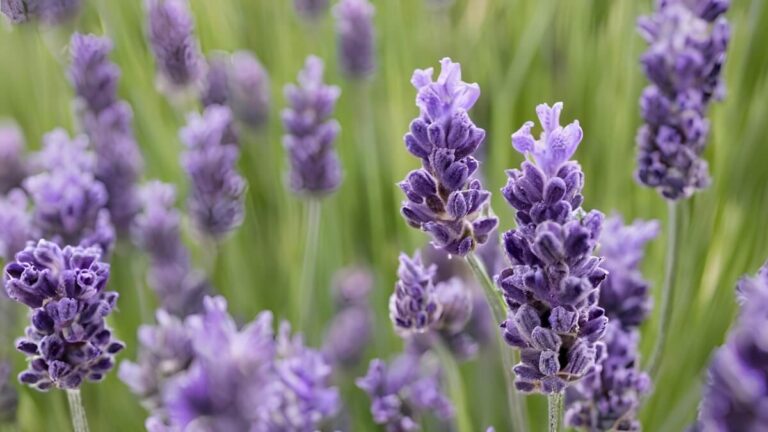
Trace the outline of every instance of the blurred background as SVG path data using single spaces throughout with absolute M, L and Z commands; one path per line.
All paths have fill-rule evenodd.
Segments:
M 272 107 L 268 126 L 258 133 L 243 131 L 240 170 L 249 182 L 245 223 L 223 242 L 211 276 L 217 291 L 228 299 L 232 314 L 245 323 L 267 308 L 278 317 L 290 318 L 290 288 L 300 283 L 306 219 L 306 204 L 285 187 L 286 166 L 279 112 L 286 106 L 281 87 L 294 80 L 308 53 L 326 59 L 327 81 L 343 89 L 335 114 L 343 129 L 337 144 L 345 173 L 341 188 L 324 201 L 313 323 L 306 337 L 312 346 L 321 344 L 324 326 L 334 314 L 330 291 L 335 271 L 351 265 L 370 266 L 376 278 L 371 303 L 376 313 L 375 338 L 359 368 L 337 376 L 354 431 L 377 430 L 370 417 L 368 397 L 354 385 L 354 378 L 364 374 L 370 357 L 390 358 L 402 349 L 402 341 L 393 333 L 386 303 L 395 283 L 398 253 L 411 252 L 427 244 L 428 236 L 408 227 L 399 215 L 400 191 L 395 184 L 419 164 L 403 146 L 402 137 L 417 112 L 410 77 L 415 68 L 435 67 L 445 55 L 461 63 L 464 81 L 479 83 L 483 94 L 470 115 L 488 134 L 480 156 L 485 186 L 494 193 L 493 208 L 505 231 L 514 225 L 513 213 L 497 192 L 505 183 L 504 169 L 518 166 L 523 158 L 510 147 L 510 134 L 535 116 L 536 103 L 565 101 L 564 123 L 578 118 L 586 135 L 576 155 L 586 174 L 585 208 L 622 213 L 626 219 L 660 219 L 665 230 L 666 205 L 656 192 L 639 186 L 634 179 L 634 134 L 641 123 L 637 100 L 646 81 L 637 60 L 646 46 L 635 30 L 635 19 L 651 10 L 652 1 L 458 0 L 454 3 L 423 0 L 374 0 L 378 69 L 368 84 L 350 83 L 339 74 L 333 18 L 327 13 L 312 25 L 297 16 L 289 0 L 190 0 L 202 51 L 251 49 L 271 75 Z M 645 431 L 680 431 L 695 418 L 705 368 L 712 349 L 721 344 L 735 314 L 734 285 L 742 273 L 754 273 L 768 255 L 768 180 L 765 120 L 768 116 L 768 5 L 762 0 L 735 0 L 727 16 L 734 30 L 725 70 L 727 98 L 711 107 L 712 136 L 705 154 L 713 176 L 713 186 L 683 203 L 681 266 L 674 284 L 676 303 L 662 370 L 652 397 L 645 403 L 641 416 Z M 23 130 L 29 151 L 39 149 L 43 134 L 59 126 L 73 131 L 72 90 L 66 75 L 69 34 L 75 30 L 109 35 L 115 44 L 111 58 L 123 70 L 118 93 L 134 107 L 136 135 L 146 162 L 145 178 L 175 183 L 183 198 L 186 180 L 178 160 L 182 145 L 177 134 L 186 116 L 156 90 L 155 67 L 146 36 L 144 7 L 141 1 L 90 0 L 74 23 L 54 28 L 27 26 L 0 28 L 0 118 L 15 120 Z M 112 326 L 128 347 L 117 360 L 135 358 L 137 328 L 142 321 L 141 294 L 155 302 L 145 282 L 145 258 L 126 241 L 116 249 L 110 286 L 121 294 L 119 310 L 109 318 Z M 498 355 L 490 347 L 461 366 L 475 431 L 491 425 L 504 432 L 508 422 Z M 103 384 L 85 384 L 83 393 L 92 431 L 141 431 L 147 413 L 113 372 Z M 20 387 L 19 431 L 65 430 L 70 426 L 63 392 L 40 393 Z M 643 272 L 657 291 L 662 281 L 666 230 L 650 245 Z M 658 307 L 642 329 L 643 353 L 648 356 L 658 329 Z M 545 420 L 545 399 L 534 395 L 528 401 L 532 419 Z M 201 261 L 205 252 L 190 235 L 188 245 Z M 24 357 L 3 346 L 21 371 Z M 426 422 L 425 430 L 440 430 L 436 423 Z M 20 321 L 14 334 L 21 334 L 24 323 Z M 543 421 L 531 429 L 543 430 Z

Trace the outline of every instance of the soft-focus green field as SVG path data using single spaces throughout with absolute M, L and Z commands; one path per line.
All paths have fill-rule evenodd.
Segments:
M 513 225 L 512 213 L 497 192 L 505 182 L 504 168 L 517 166 L 522 158 L 511 149 L 509 135 L 533 115 L 536 103 L 565 101 L 565 120 L 580 119 L 586 137 L 576 155 L 586 173 L 585 207 L 620 211 L 628 218 L 666 218 L 665 202 L 654 192 L 640 187 L 633 181 L 635 132 L 640 122 L 637 99 L 645 83 L 637 59 L 646 46 L 633 29 L 636 17 L 652 8 L 649 0 L 462 0 L 443 13 L 426 7 L 423 0 L 375 0 L 379 70 L 369 87 L 351 85 L 337 73 L 334 29 L 330 15 L 312 28 L 295 17 L 290 0 L 191 0 L 203 51 L 252 49 L 271 73 L 273 106 L 270 124 L 265 133 L 245 135 L 241 167 L 249 182 L 246 223 L 225 242 L 216 264 L 214 279 L 218 291 L 229 299 L 231 311 L 245 322 L 264 308 L 288 318 L 291 287 L 300 283 L 305 224 L 305 204 L 286 190 L 279 113 L 284 105 L 281 87 L 293 79 L 307 54 L 317 53 L 329 64 L 328 80 L 343 87 L 336 115 L 344 128 L 338 145 L 345 170 L 344 186 L 324 203 L 314 324 L 307 338 L 317 346 L 322 336 L 322 324 L 331 318 L 330 280 L 336 268 L 357 263 L 373 265 L 378 280 L 373 299 L 377 315 L 376 338 L 368 356 L 391 356 L 402 348 L 388 320 L 386 300 L 393 288 L 398 251 L 412 251 L 426 243 L 427 236 L 407 227 L 397 212 L 401 194 L 394 184 L 419 163 L 405 151 L 401 138 L 417 111 L 409 79 L 413 69 L 434 66 L 443 55 L 461 62 L 465 80 L 479 82 L 483 93 L 472 114 L 477 125 L 488 130 L 483 168 L 503 230 Z M 755 271 L 768 255 L 768 143 L 765 131 L 768 114 L 768 7 L 763 0 L 736 0 L 728 15 L 734 30 L 726 68 L 727 99 L 712 108 L 713 132 L 707 154 L 714 180 L 712 187 L 684 203 L 680 270 L 674 284 L 676 303 L 661 375 L 641 415 L 646 431 L 679 431 L 694 418 L 705 367 L 713 347 L 721 344 L 735 312 L 733 288 L 739 275 Z M 146 160 L 146 177 L 173 182 L 183 191 L 186 185 L 177 159 L 181 146 L 176 133 L 185 120 L 155 89 L 155 73 L 144 30 L 143 3 L 139 0 L 88 0 L 86 11 L 74 25 L 53 30 L 32 27 L 0 29 L 0 117 L 14 118 L 23 127 L 30 149 L 38 149 L 42 134 L 60 125 L 73 130 L 72 91 L 66 77 L 68 35 L 73 30 L 108 34 L 116 43 L 112 58 L 123 70 L 119 93 L 134 106 L 136 133 Z M 111 288 L 121 293 L 119 309 L 110 322 L 129 347 L 119 358 L 135 358 L 135 328 L 152 313 L 139 307 L 139 291 L 145 291 L 144 259 L 125 242 L 119 246 L 113 265 Z M 462 366 L 475 431 L 493 423 L 500 432 L 508 429 L 498 355 L 491 351 Z M 103 384 L 86 384 L 83 391 L 92 431 L 141 431 L 146 413 L 113 372 Z M 64 393 L 40 394 L 21 388 L 20 431 L 61 431 L 70 428 Z M 340 380 L 355 431 L 376 430 L 370 419 L 367 396 L 354 387 L 352 376 Z M 663 275 L 666 231 L 651 247 L 643 268 L 658 289 Z M 530 417 L 538 420 L 531 430 L 542 430 L 546 411 L 544 398 L 530 397 Z M 648 355 L 658 330 L 658 310 L 643 329 L 643 350 Z M 22 354 L 12 353 L 18 371 L 22 365 Z M 365 373 L 366 363 L 354 375 Z

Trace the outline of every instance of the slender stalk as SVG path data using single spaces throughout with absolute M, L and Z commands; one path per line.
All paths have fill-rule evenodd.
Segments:
M 308 206 L 307 213 L 307 239 L 305 245 L 305 252 L 303 262 L 301 284 L 295 294 L 296 317 L 298 328 L 303 330 L 308 322 L 310 322 L 309 316 L 311 312 L 310 307 L 313 301 L 313 294 L 315 290 L 315 273 L 317 261 L 317 254 L 321 216 L 321 202 L 319 199 L 311 198 L 307 201 Z
M 454 405 L 457 428 L 458 432 L 472 432 L 473 430 L 469 407 L 467 401 L 465 394 L 464 386 L 458 365 L 453 355 L 442 339 L 438 336 L 434 349 L 438 356 L 444 373 L 448 382 L 449 392 Z
M 549 432 L 559 432 L 559 422 L 560 418 L 563 395 L 562 393 L 556 393 L 548 395 L 548 428 Z
M 524 400 L 514 387 L 514 378 L 512 369 L 516 362 L 517 351 L 507 347 L 500 332 L 498 332 L 499 351 L 501 355 L 507 394 L 508 408 L 511 416 L 515 431 L 523 432 L 528 430 L 527 414 Z M 483 288 L 487 301 L 491 309 L 494 321 L 498 324 L 506 320 L 506 311 L 501 293 L 497 290 L 482 263 L 474 253 L 466 255 L 466 260 L 471 268 L 477 280 Z
M 679 209 L 678 205 L 673 201 L 668 201 L 668 231 L 665 275 L 662 288 L 661 320 L 659 327 L 659 332 L 648 365 L 648 369 L 651 376 L 655 382 L 661 365 L 663 352 L 669 330 L 669 326 L 673 309 L 674 295 L 674 291 L 672 284 L 674 283 L 677 269 L 678 250 L 679 244 L 678 239 Z
M 87 419 L 84 408 L 82 404 L 80 389 L 70 389 L 66 391 L 70 409 L 70 413 L 72 420 L 74 432 L 89 432 L 89 429 Z

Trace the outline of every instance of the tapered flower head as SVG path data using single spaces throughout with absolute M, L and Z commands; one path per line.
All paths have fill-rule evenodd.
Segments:
M 203 68 L 203 63 L 196 38 L 194 34 L 194 24 L 187 0 L 147 0 L 148 12 L 148 25 L 149 39 L 155 58 L 157 69 L 165 81 L 173 87 L 183 87 L 193 84 L 200 78 Z
M 339 62 L 344 73 L 353 78 L 365 78 L 371 75 L 376 67 L 375 60 L 373 16 L 375 10 L 372 4 L 367 0 L 343 0 L 334 7 L 339 48 Z
M 23 153 L 25 145 L 23 134 L 19 127 L 13 123 L 4 123 L 0 122 L 0 194 L 4 194 L 14 188 L 20 186 L 22 181 L 27 176 L 27 169 L 26 162 L 23 157 Z
M 563 128 L 560 124 L 560 116 L 563 106 L 562 102 L 558 102 L 551 107 L 545 103 L 537 106 L 536 111 L 543 130 L 538 140 L 534 140 L 531 130 L 534 126 L 533 122 L 527 122 L 516 132 L 512 136 L 512 144 L 515 149 L 526 156 L 530 155 L 535 161 L 537 166 L 542 169 L 548 177 L 552 177 L 562 165 L 572 157 L 583 137 L 583 132 L 577 120 Z
M 69 72 L 69 77 L 78 96 L 90 111 L 99 112 L 116 102 L 117 98 L 117 84 L 120 74 L 119 68 L 108 60 L 108 56 L 112 49 L 112 42 L 107 38 L 101 38 L 94 35 L 84 35 L 76 32 L 71 38 L 70 49 L 72 60 Z
M 420 254 L 417 253 L 413 258 L 401 253 L 398 274 L 398 280 L 389 302 L 390 316 L 397 332 L 404 335 L 412 333 L 422 333 L 427 331 L 437 324 L 442 312 L 437 299 L 437 293 L 433 280 L 436 268 L 435 266 L 424 267 Z
M 31 325 L 27 327 L 24 337 L 17 340 L 17 349 L 28 357 L 29 367 L 18 376 L 20 381 L 42 391 L 52 388 L 77 389 L 84 380 L 100 381 L 114 365 L 113 356 L 125 346 L 113 338 L 111 331 L 105 324 L 105 318 L 114 308 L 118 297 L 117 293 L 105 290 L 109 275 L 109 264 L 100 261 L 101 253 L 99 248 L 66 247 L 62 249 L 54 243 L 41 240 L 36 245 L 30 242 L 4 270 L 4 283 L 6 292 L 12 299 L 28 306 L 31 310 Z
M 7 16 L 12 23 L 17 24 L 37 19 L 44 24 L 51 25 L 59 24 L 76 16 L 80 11 L 82 4 L 82 0 L 0 0 L 0 11 Z
M 32 219 L 28 211 L 28 199 L 25 193 L 19 189 L 14 189 L 5 196 L 0 196 L 0 258 L 6 261 L 12 260 L 15 254 L 23 249 L 28 241 L 36 236 L 36 230 L 32 223 Z
M 293 0 L 294 7 L 297 13 L 304 18 L 311 19 L 317 19 L 329 8 L 329 0 Z

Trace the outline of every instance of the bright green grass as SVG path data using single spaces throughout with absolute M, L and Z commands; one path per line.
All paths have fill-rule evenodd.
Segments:
M 338 144 L 347 175 L 341 189 L 324 203 L 317 277 L 316 313 L 309 341 L 319 343 L 322 323 L 332 314 L 328 292 L 332 273 L 342 266 L 358 263 L 371 264 L 376 272 L 377 334 L 369 356 L 393 356 L 401 347 L 388 322 L 386 300 L 393 286 L 398 251 L 412 251 L 426 242 L 426 236 L 406 227 L 398 213 L 400 193 L 394 184 L 419 163 L 405 151 L 401 138 L 416 110 L 409 80 L 413 68 L 433 66 L 445 55 L 462 63 L 465 80 L 479 82 L 484 94 L 471 114 L 478 125 L 488 130 L 484 166 L 488 188 L 496 192 L 504 183 L 504 168 L 518 166 L 522 158 L 511 149 L 508 136 L 526 120 L 533 118 L 536 103 L 565 101 L 564 119 L 579 118 L 586 136 L 576 156 L 586 170 L 586 207 L 620 211 L 628 218 L 666 218 L 664 201 L 654 192 L 640 187 L 633 181 L 635 132 L 640 122 L 636 101 L 645 82 L 637 62 L 645 46 L 634 30 L 635 17 L 650 10 L 651 1 L 615 0 L 463 0 L 445 14 L 426 9 L 421 0 L 375 0 L 379 70 L 368 90 L 346 83 L 336 70 L 333 26 L 329 16 L 315 27 L 307 27 L 295 17 L 289 0 L 192 0 L 203 50 L 248 48 L 256 53 L 271 74 L 274 106 L 268 131 L 244 137 L 241 166 L 250 184 L 246 223 L 223 245 L 214 274 L 217 289 L 230 300 L 231 312 L 245 321 L 262 309 L 272 309 L 277 316 L 290 317 L 290 290 L 300 283 L 306 211 L 304 204 L 285 190 L 279 111 L 284 105 L 281 87 L 293 80 L 306 55 L 313 52 L 328 60 L 328 79 L 344 89 L 336 114 L 344 130 Z M 706 153 L 714 179 L 712 187 L 683 204 L 680 268 L 674 287 L 677 299 L 661 375 L 642 415 L 646 431 L 679 431 L 694 418 L 704 371 L 712 349 L 721 343 L 734 315 L 733 287 L 742 273 L 754 272 L 767 256 L 768 180 L 765 120 L 768 115 L 768 55 L 768 8 L 763 0 L 735 0 L 729 16 L 734 28 L 726 73 L 728 99 L 712 107 L 712 141 Z M 58 126 L 72 129 L 71 91 L 65 73 L 67 36 L 74 29 L 111 35 L 115 43 L 113 58 L 123 70 L 119 94 L 134 106 L 136 133 L 146 159 L 146 177 L 174 182 L 184 191 L 184 179 L 177 160 L 181 145 L 176 134 L 185 119 L 155 90 L 153 64 L 144 35 L 142 2 L 138 0 L 90 0 L 83 16 L 72 28 L 39 31 L 32 27 L 0 31 L 0 117 L 13 117 L 24 129 L 30 148 L 39 148 L 42 134 Z M 491 352 L 461 367 L 475 431 L 493 423 L 499 431 L 507 430 L 504 394 L 496 353 Z M 113 372 L 103 384 L 84 386 L 83 393 L 93 431 L 133 431 L 141 429 L 146 414 Z M 120 308 L 110 321 L 129 348 L 119 358 L 135 358 L 136 329 L 142 320 L 138 290 L 144 290 L 143 258 L 124 243 L 116 254 L 111 288 L 121 292 Z M 41 394 L 21 388 L 20 431 L 66 430 L 69 426 L 64 393 Z M 340 381 L 356 431 L 375 430 L 368 412 L 367 399 L 348 376 Z M 643 268 L 657 289 L 663 277 L 664 234 L 651 247 Z M 531 396 L 529 405 L 536 432 L 544 427 L 546 409 L 543 398 Z M 648 355 L 658 330 L 658 309 L 643 329 L 643 352 Z M 513 226 L 512 213 L 496 193 L 492 204 L 505 230 Z M 17 368 L 22 366 L 22 355 L 13 353 Z M 364 180 L 365 173 L 377 173 L 376 181 Z M 370 130 L 364 129 L 367 117 L 373 120 Z M 438 430 L 431 422 L 424 429 Z

